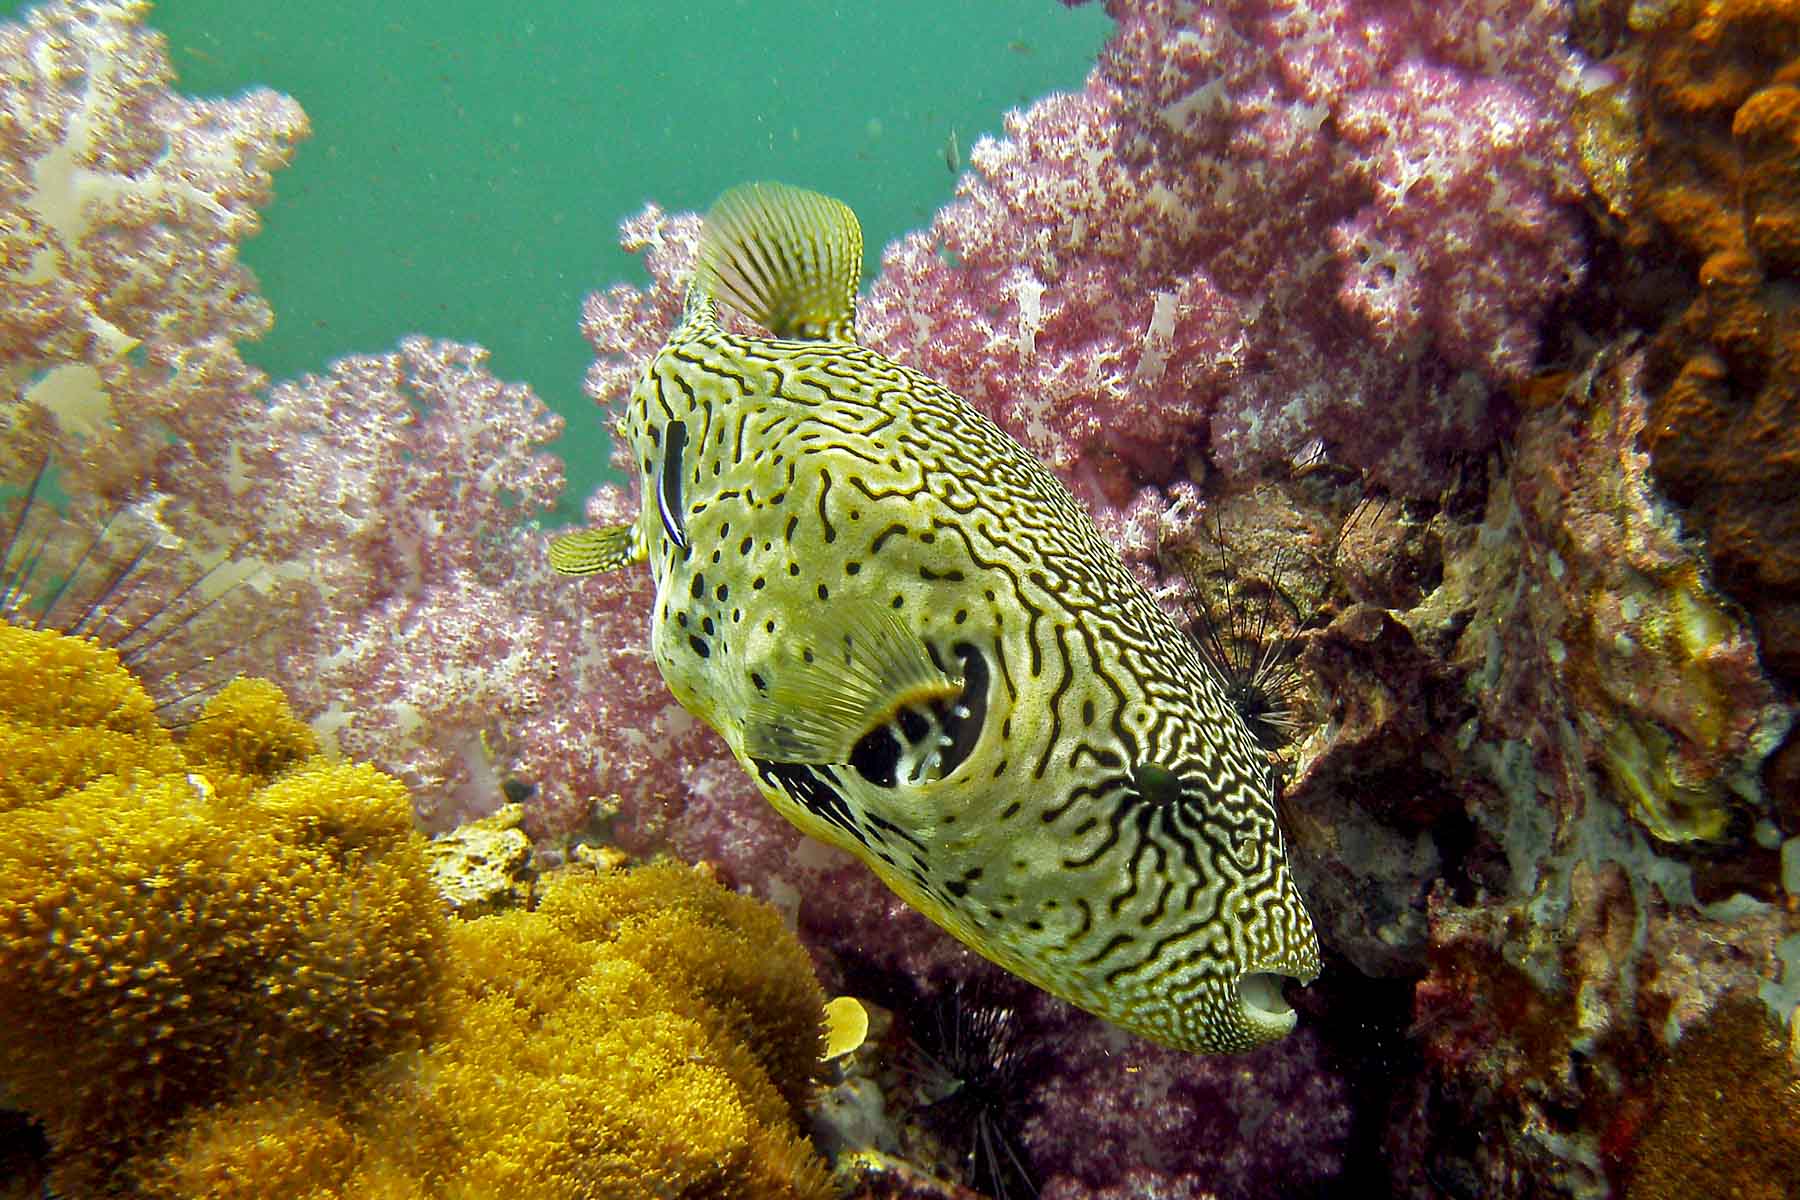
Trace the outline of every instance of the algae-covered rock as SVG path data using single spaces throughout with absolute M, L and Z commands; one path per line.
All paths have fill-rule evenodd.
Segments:
M 442 896 L 458 915 L 469 917 L 520 906 L 530 901 L 533 876 L 531 841 L 520 827 L 524 807 L 516 803 L 505 805 L 495 813 L 432 838 L 427 853 L 432 878 Z

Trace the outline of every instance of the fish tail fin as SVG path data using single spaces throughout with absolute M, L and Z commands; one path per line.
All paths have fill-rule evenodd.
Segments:
M 611 571 L 642 558 L 633 525 L 615 525 L 602 528 L 573 531 L 551 538 L 546 555 L 553 570 L 561 575 L 584 576 Z
M 721 196 L 708 215 L 701 239 L 695 285 L 764 326 L 778 338 L 854 341 L 856 296 L 862 260 L 862 234 L 855 214 L 841 202 L 821 194 L 778 183 L 749 183 L 730 189 Z

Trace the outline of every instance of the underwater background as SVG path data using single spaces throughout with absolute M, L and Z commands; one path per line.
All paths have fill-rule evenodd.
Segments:
M 1043 1196 L 1049 1198 L 1800 1196 L 1800 736 L 1800 322 L 1800 4 L 1779 0 L 1017 0 L 975 6 L 775 4 L 536 6 L 527 18 L 460 6 L 82 3 L 11 7 L 0 47 L 0 1196 Z M 679 316 L 707 205 L 726 186 L 779 178 L 846 199 L 866 232 L 859 341 L 963 394 L 1054 472 L 1218 674 L 1277 777 L 1286 854 L 1325 955 L 1289 1037 L 1246 1056 L 1194 1056 L 1130 1036 L 992 967 L 889 893 L 850 855 L 805 839 L 770 809 L 718 737 L 673 700 L 647 646 L 655 589 L 641 568 L 569 582 L 545 562 L 556 530 L 637 521 L 644 496 L 605 431 Z
M 314 133 L 285 171 L 261 233 L 242 250 L 279 318 L 268 335 L 246 347 L 247 360 L 277 379 L 315 370 L 349 350 L 380 350 L 407 332 L 466 339 L 489 348 L 500 376 L 525 382 L 570 421 L 561 453 L 570 472 L 560 516 L 579 518 L 579 499 L 608 473 L 609 436 L 578 388 L 591 354 L 571 319 L 584 293 L 606 282 L 643 282 L 642 268 L 609 235 L 616 219 L 653 199 L 673 209 L 702 208 L 729 185 L 751 178 L 778 179 L 855 195 L 873 274 L 882 247 L 947 201 L 956 178 L 944 161 L 953 134 L 961 155 L 1010 108 L 1055 89 L 1079 86 L 1109 26 L 1098 9 L 1044 15 L 1032 0 L 920 7 L 900 28 L 882 8 L 817 2 L 768 7 L 734 0 L 678 5 L 545 5 L 524 15 L 474 2 L 369 4 L 340 0 L 310 8 L 181 0 L 154 9 L 186 92 L 222 96 L 257 84 L 305 98 Z

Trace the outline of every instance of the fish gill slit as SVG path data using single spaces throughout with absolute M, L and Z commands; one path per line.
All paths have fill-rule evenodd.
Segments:
M 687 427 L 682 421 L 673 421 L 666 427 L 667 435 L 663 441 L 663 457 L 657 477 L 657 495 L 659 515 L 666 534 L 671 542 L 685 552 L 689 547 L 682 507 L 681 472 L 682 457 L 687 441 Z

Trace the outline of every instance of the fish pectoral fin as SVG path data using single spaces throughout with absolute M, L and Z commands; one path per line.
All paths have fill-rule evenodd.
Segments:
M 696 284 L 766 328 L 780 339 L 855 341 L 855 304 L 862 259 L 862 234 L 855 214 L 841 202 L 821 194 L 777 183 L 749 183 L 730 189 L 721 196 L 707 216 L 698 253 Z
M 580 530 L 562 534 L 550 539 L 547 556 L 553 570 L 562 575 L 585 576 L 611 571 L 643 558 L 636 539 L 633 525 L 623 524 L 600 528 Z
M 849 762 L 859 741 L 908 706 L 948 700 L 960 694 L 963 682 L 939 668 L 926 647 L 890 610 L 871 604 L 850 603 L 825 610 L 810 640 L 784 643 L 767 669 L 750 672 L 763 686 L 751 686 L 745 698 L 744 750 L 750 757 L 795 763 L 840 764 Z

